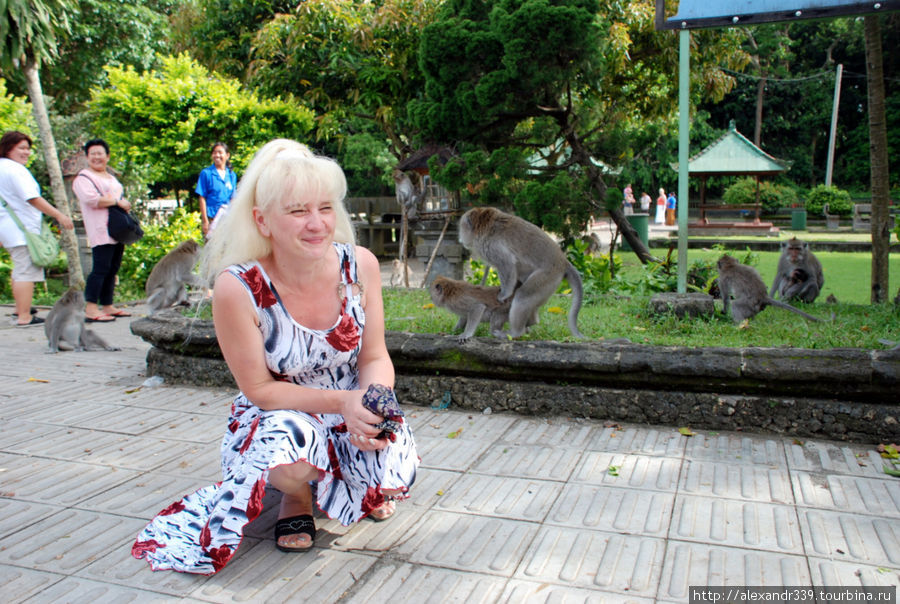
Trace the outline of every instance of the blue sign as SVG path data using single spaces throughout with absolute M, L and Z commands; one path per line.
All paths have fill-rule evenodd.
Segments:
M 666 18 L 665 0 L 656 0 L 657 9 L 656 22 L 657 29 L 682 29 L 746 25 L 767 22 L 885 12 L 900 9 L 900 0 L 871 0 L 864 2 L 857 0 L 719 0 L 712 2 L 708 0 L 680 0 L 677 4 L 677 13 Z

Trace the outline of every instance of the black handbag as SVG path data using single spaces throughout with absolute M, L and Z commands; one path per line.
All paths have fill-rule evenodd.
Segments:
M 136 242 L 142 238 L 144 234 L 139 222 L 134 215 L 117 205 L 108 207 L 108 218 L 107 231 L 110 237 L 122 244 L 129 245 Z M 92 179 L 82 172 L 78 174 L 88 179 L 97 191 L 97 193 L 103 195 L 97 184 Z
M 131 213 L 127 212 L 122 208 L 118 206 L 110 206 L 108 209 L 108 223 L 107 227 L 108 233 L 113 239 L 120 243 L 127 245 L 134 243 L 141 239 L 144 234 L 139 222 Z

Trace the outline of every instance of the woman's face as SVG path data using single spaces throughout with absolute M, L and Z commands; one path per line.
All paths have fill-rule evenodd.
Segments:
M 222 146 L 216 146 L 212 151 L 211 155 L 213 163 L 217 169 L 221 169 L 225 168 L 226 163 L 230 156 Z
M 335 204 L 329 199 L 310 199 L 284 202 L 276 205 L 262 213 L 257 207 L 254 211 L 261 234 L 270 238 L 274 249 L 282 249 L 290 253 L 299 253 L 304 256 L 318 258 L 331 249 L 336 221 Z
M 26 165 L 31 154 L 31 145 L 27 140 L 23 139 L 19 143 L 9 150 L 6 157 L 23 165 Z
M 100 172 L 106 171 L 107 163 L 108 165 L 109 156 L 102 145 L 93 145 L 87 149 L 87 158 L 89 167 L 93 170 Z

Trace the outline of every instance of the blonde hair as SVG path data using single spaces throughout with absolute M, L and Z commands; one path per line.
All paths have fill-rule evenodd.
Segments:
M 211 284 L 220 272 L 231 265 L 261 259 L 272 252 L 270 240 L 259 232 L 253 213 L 254 206 L 264 211 L 292 199 L 313 197 L 331 200 L 334 204 L 336 219 L 334 238 L 335 242 L 355 244 L 354 229 L 344 203 L 347 190 L 346 178 L 340 166 L 330 158 L 315 155 L 304 145 L 288 139 L 276 139 L 268 143 L 257 151 L 240 180 L 227 212 L 212 232 L 202 254 L 200 268 L 203 277 Z

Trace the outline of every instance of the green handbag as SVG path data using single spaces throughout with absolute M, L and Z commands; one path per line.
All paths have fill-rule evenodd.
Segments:
M 42 217 L 41 222 L 41 230 L 39 234 L 33 233 L 25 229 L 24 225 L 5 200 L 0 198 L 2 204 L 24 235 L 26 240 L 26 244 L 33 263 L 37 266 L 44 267 L 53 263 L 58 257 L 60 248 L 58 241 L 47 220 Z

